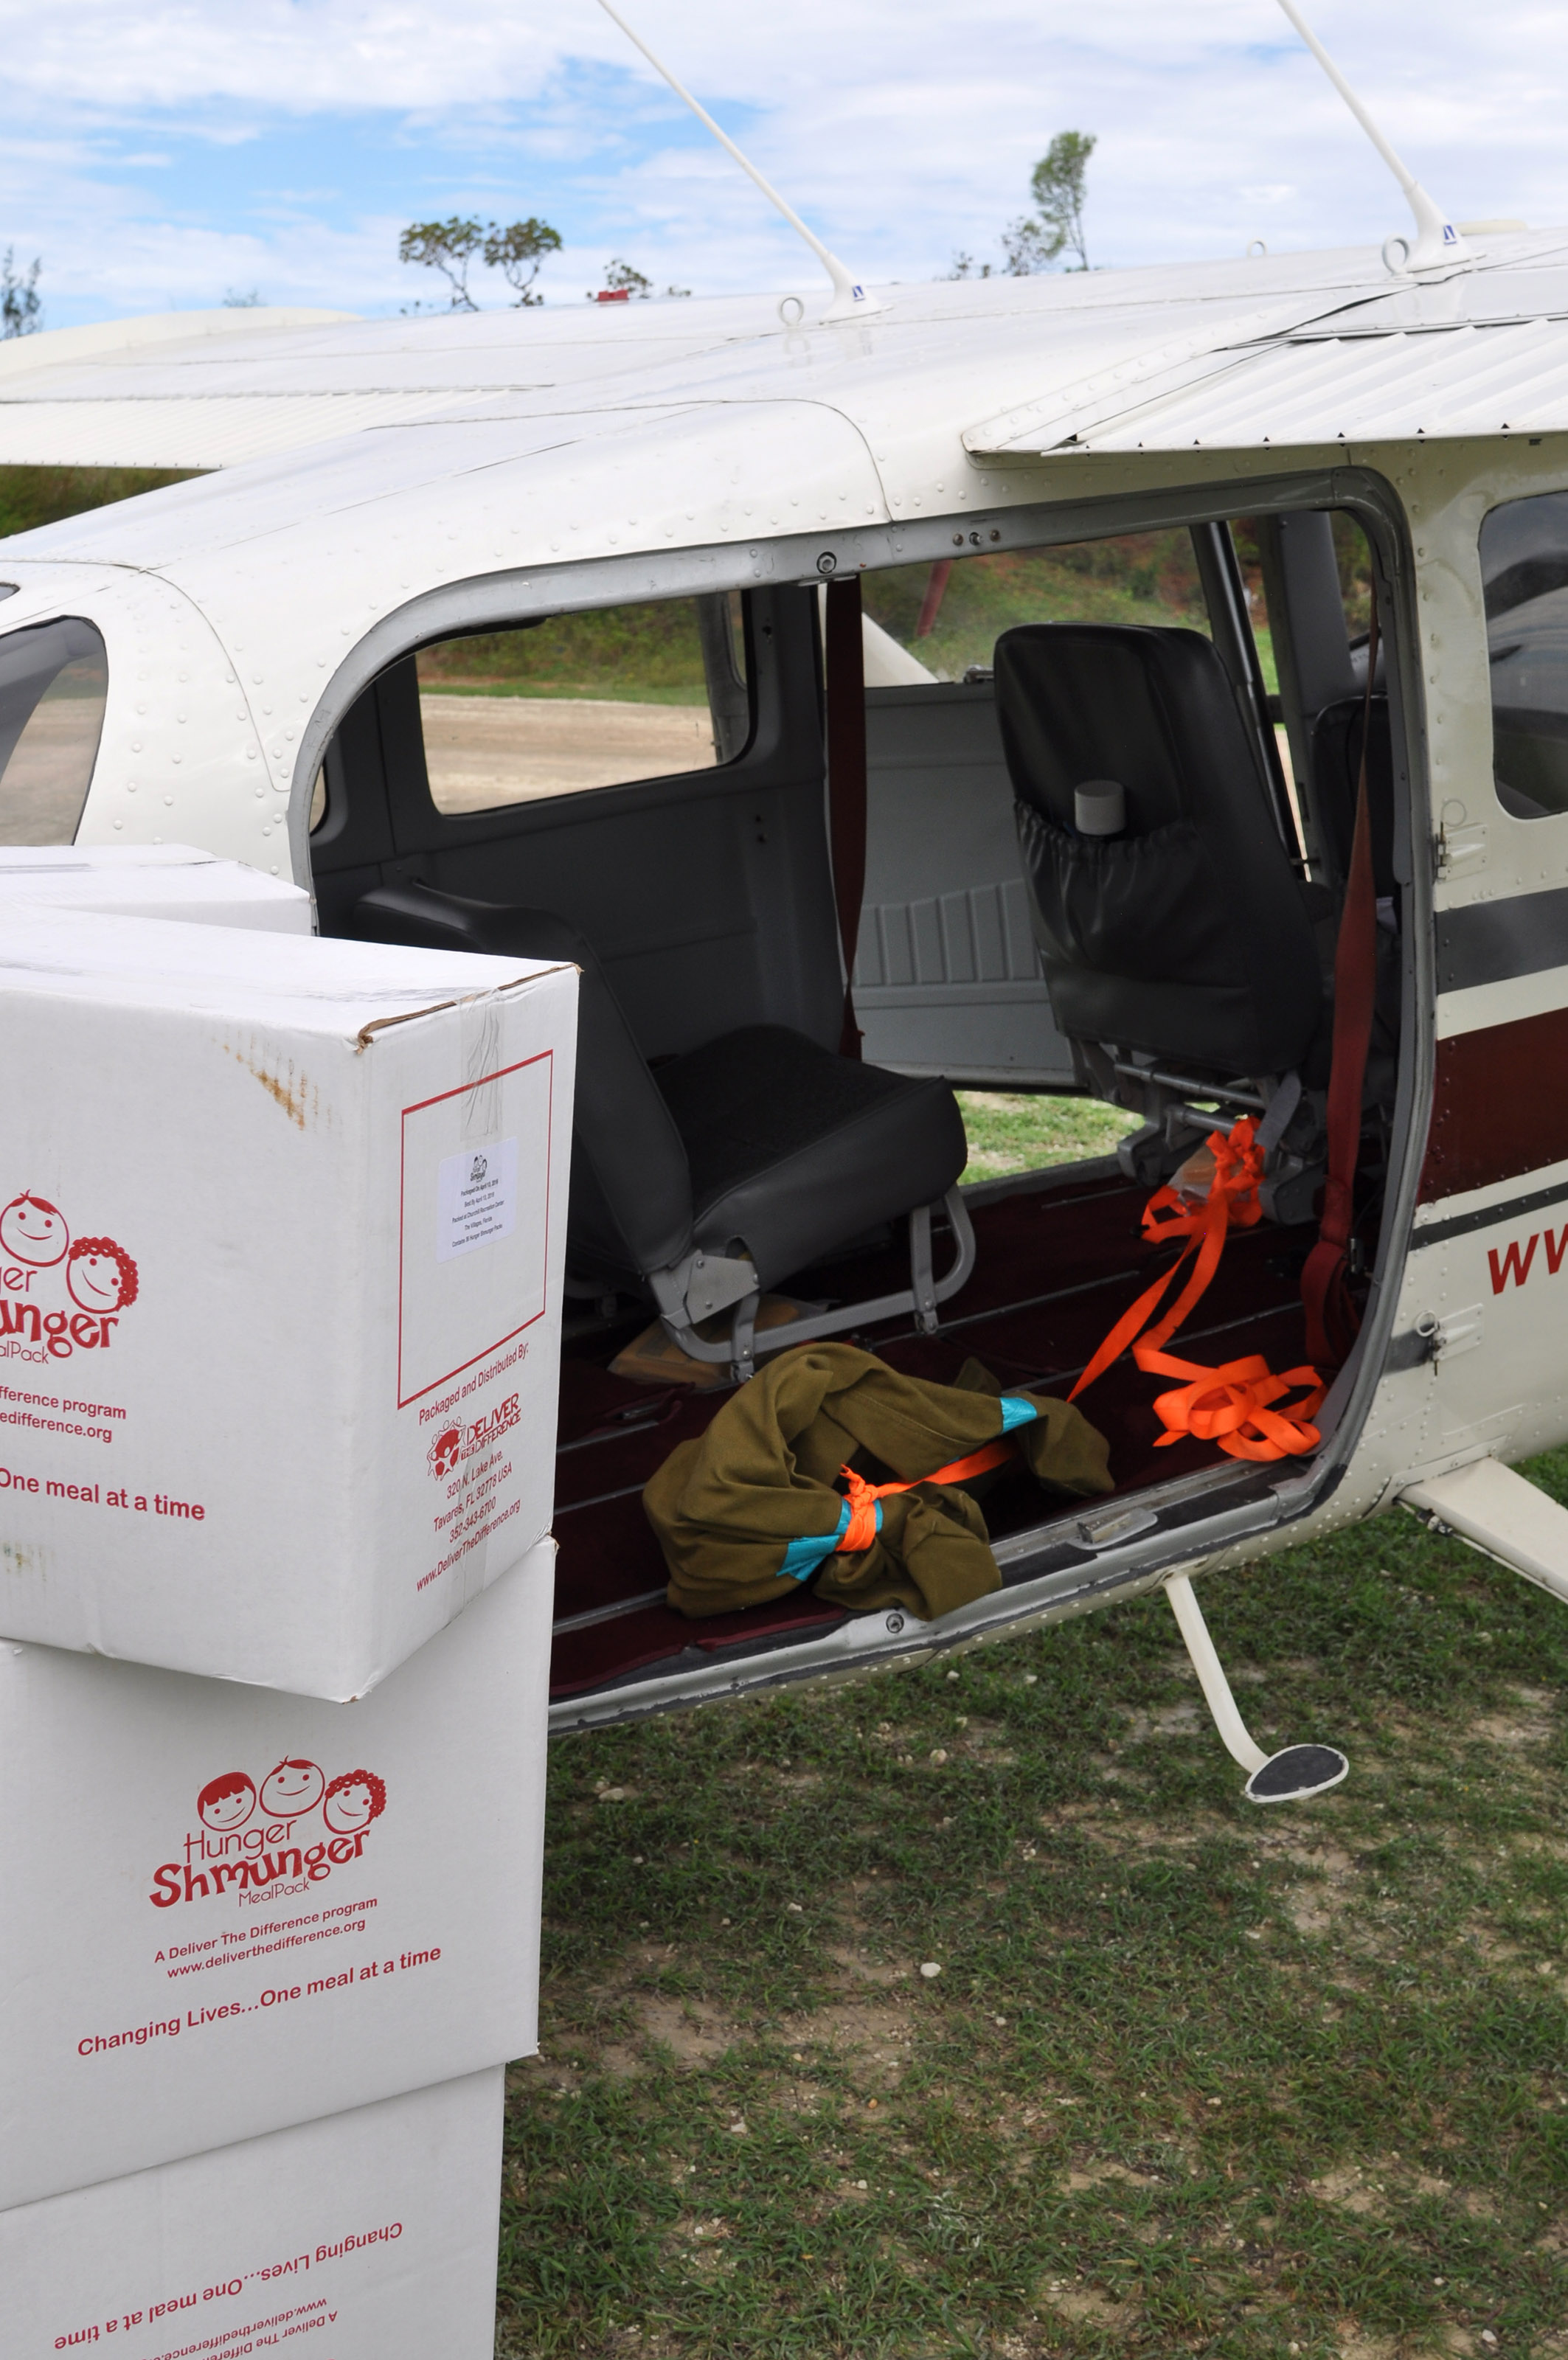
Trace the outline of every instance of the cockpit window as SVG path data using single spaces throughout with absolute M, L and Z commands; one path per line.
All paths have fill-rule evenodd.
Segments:
M 1181 626 L 1209 633 L 1210 624 L 1191 537 L 1185 529 L 1172 529 L 1028 551 L 970 552 L 927 563 L 869 572 L 862 577 L 863 611 L 873 628 L 867 634 L 867 685 L 894 686 L 989 678 L 995 640 L 1014 625 L 1056 621 Z
M 744 751 L 751 729 L 741 601 L 739 593 L 717 593 L 545 618 L 533 626 L 452 639 L 421 650 L 416 661 L 426 768 L 433 801 L 444 814 L 464 814 L 709 768 L 730 761 Z
M 101 735 L 107 692 L 107 658 L 103 639 L 93 626 L 80 618 L 65 618 L 16 631 L 0 639 L 0 843 L 10 845 L 60 844 L 73 840 L 87 796 Z
M 1497 792 L 1504 808 L 1519 818 L 1533 818 L 1568 812 L 1568 493 L 1552 493 L 1513 501 L 1493 509 L 1482 522 L 1480 551 L 1488 642 Z

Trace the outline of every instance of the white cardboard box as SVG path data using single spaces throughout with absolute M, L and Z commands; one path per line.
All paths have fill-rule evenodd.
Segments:
M 126 2360 L 232 2360 L 285 2345 L 323 2360 L 490 2360 L 494 2344 L 504 2068 L 496 2067 L 438 2086 L 0 2213 L 0 2360 L 51 2360 L 59 2351 L 106 2346 Z
M 576 1038 L 576 970 L 537 962 L 14 907 L 0 930 L 0 1633 L 338 1699 L 368 1690 L 550 1527 L 562 1288 Z
M 345 1707 L 34 1646 L 0 1642 L 0 2209 L 249 2137 L 531 2053 L 536 2042 L 546 1701 L 554 1550 L 546 1540 L 365 1701 Z
M 312 933 L 312 898 L 306 890 L 240 863 L 188 846 L 114 846 L 0 847 L 0 900 L 102 913 L 238 926 L 303 934 Z

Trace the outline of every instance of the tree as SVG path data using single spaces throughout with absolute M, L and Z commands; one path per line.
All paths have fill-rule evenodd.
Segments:
M 7 339 L 37 333 L 42 326 L 42 309 L 38 286 L 42 259 L 35 257 L 27 272 L 19 276 L 15 268 L 15 248 L 8 246 L 0 268 L 0 337 Z
M 514 291 L 516 307 L 537 305 L 543 300 L 533 286 L 543 257 L 561 251 L 562 240 L 558 233 L 545 222 L 533 216 L 501 229 L 492 222 L 484 239 L 482 258 L 487 268 L 499 268 Z
M 451 309 L 473 311 L 478 309 L 466 281 L 477 255 L 487 268 L 499 269 L 514 294 L 516 306 L 527 307 L 543 300 L 533 288 L 543 258 L 562 249 L 562 237 L 546 221 L 532 216 L 503 228 L 493 222 L 484 225 L 477 217 L 450 216 L 447 220 L 412 224 L 402 232 L 399 243 L 399 261 L 440 271 L 449 284 Z
M 451 310 L 474 311 L 478 308 L 467 288 L 467 276 L 474 258 L 484 244 L 486 233 L 477 218 L 453 216 L 445 220 L 412 224 L 402 232 L 399 243 L 399 262 L 428 268 L 439 271 L 449 283 Z
M 1038 221 L 1022 216 L 1003 232 L 1003 271 L 1008 276 L 1025 276 L 1047 269 L 1060 253 L 1063 241 L 1058 239 L 1053 242 L 1052 233 Z
M 1078 257 L 1069 268 L 1089 269 L 1083 221 L 1088 166 L 1097 143 L 1096 136 L 1068 130 L 1055 136 L 1045 157 L 1035 166 L 1031 185 L 1039 217 L 1020 217 L 1003 235 L 1006 269 L 1010 275 L 1027 275 L 1046 268 L 1066 253 Z

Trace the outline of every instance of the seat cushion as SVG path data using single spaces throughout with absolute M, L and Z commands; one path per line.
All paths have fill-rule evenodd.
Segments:
M 750 1251 L 764 1285 L 774 1284 L 867 1228 L 940 1198 L 958 1180 L 968 1156 L 963 1123 L 953 1092 L 943 1080 L 915 1080 L 839 1056 L 790 1028 L 759 1024 L 724 1035 L 657 1069 L 655 1078 L 684 1142 L 691 1176 L 694 1235 L 705 1251 L 723 1252 L 737 1240 Z

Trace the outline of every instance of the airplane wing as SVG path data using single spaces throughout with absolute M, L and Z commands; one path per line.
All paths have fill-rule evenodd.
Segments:
M 1568 429 L 1568 255 L 1555 237 L 1548 253 L 1502 254 L 1483 268 L 1411 283 L 1314 320 L 1233 324 L 1223 340 L 1151 351 L 1143 365 L 1049 393 L 970 428 L 962 438 L 971 455 L 997 459 L 1069 451 L 1119 453 L 1198 449 L 1253 450 L 1541 432 Z
M 976 463 L 1066 452 L 1294 447 L 1568 429 L 1568 240 L 1560 233 L 1501 236 L 1453 271 L 1392 279 L 1376 252 L 1350 252 L 897 288 L 873 323 L 798 325 L 772 295 L 364 319 L 327 311 L 242 309 L 171 313 L 0 342 L 0 464 L 222 470 L 377 435 L 394 475 L 389 435 L 482 427 L 537 443 L 625 430 L 634 419 L 707 415 L 718 432 L 780 400 L 847 426 L 875 466 L 891 509 L 918 511 L 962 452 Z

